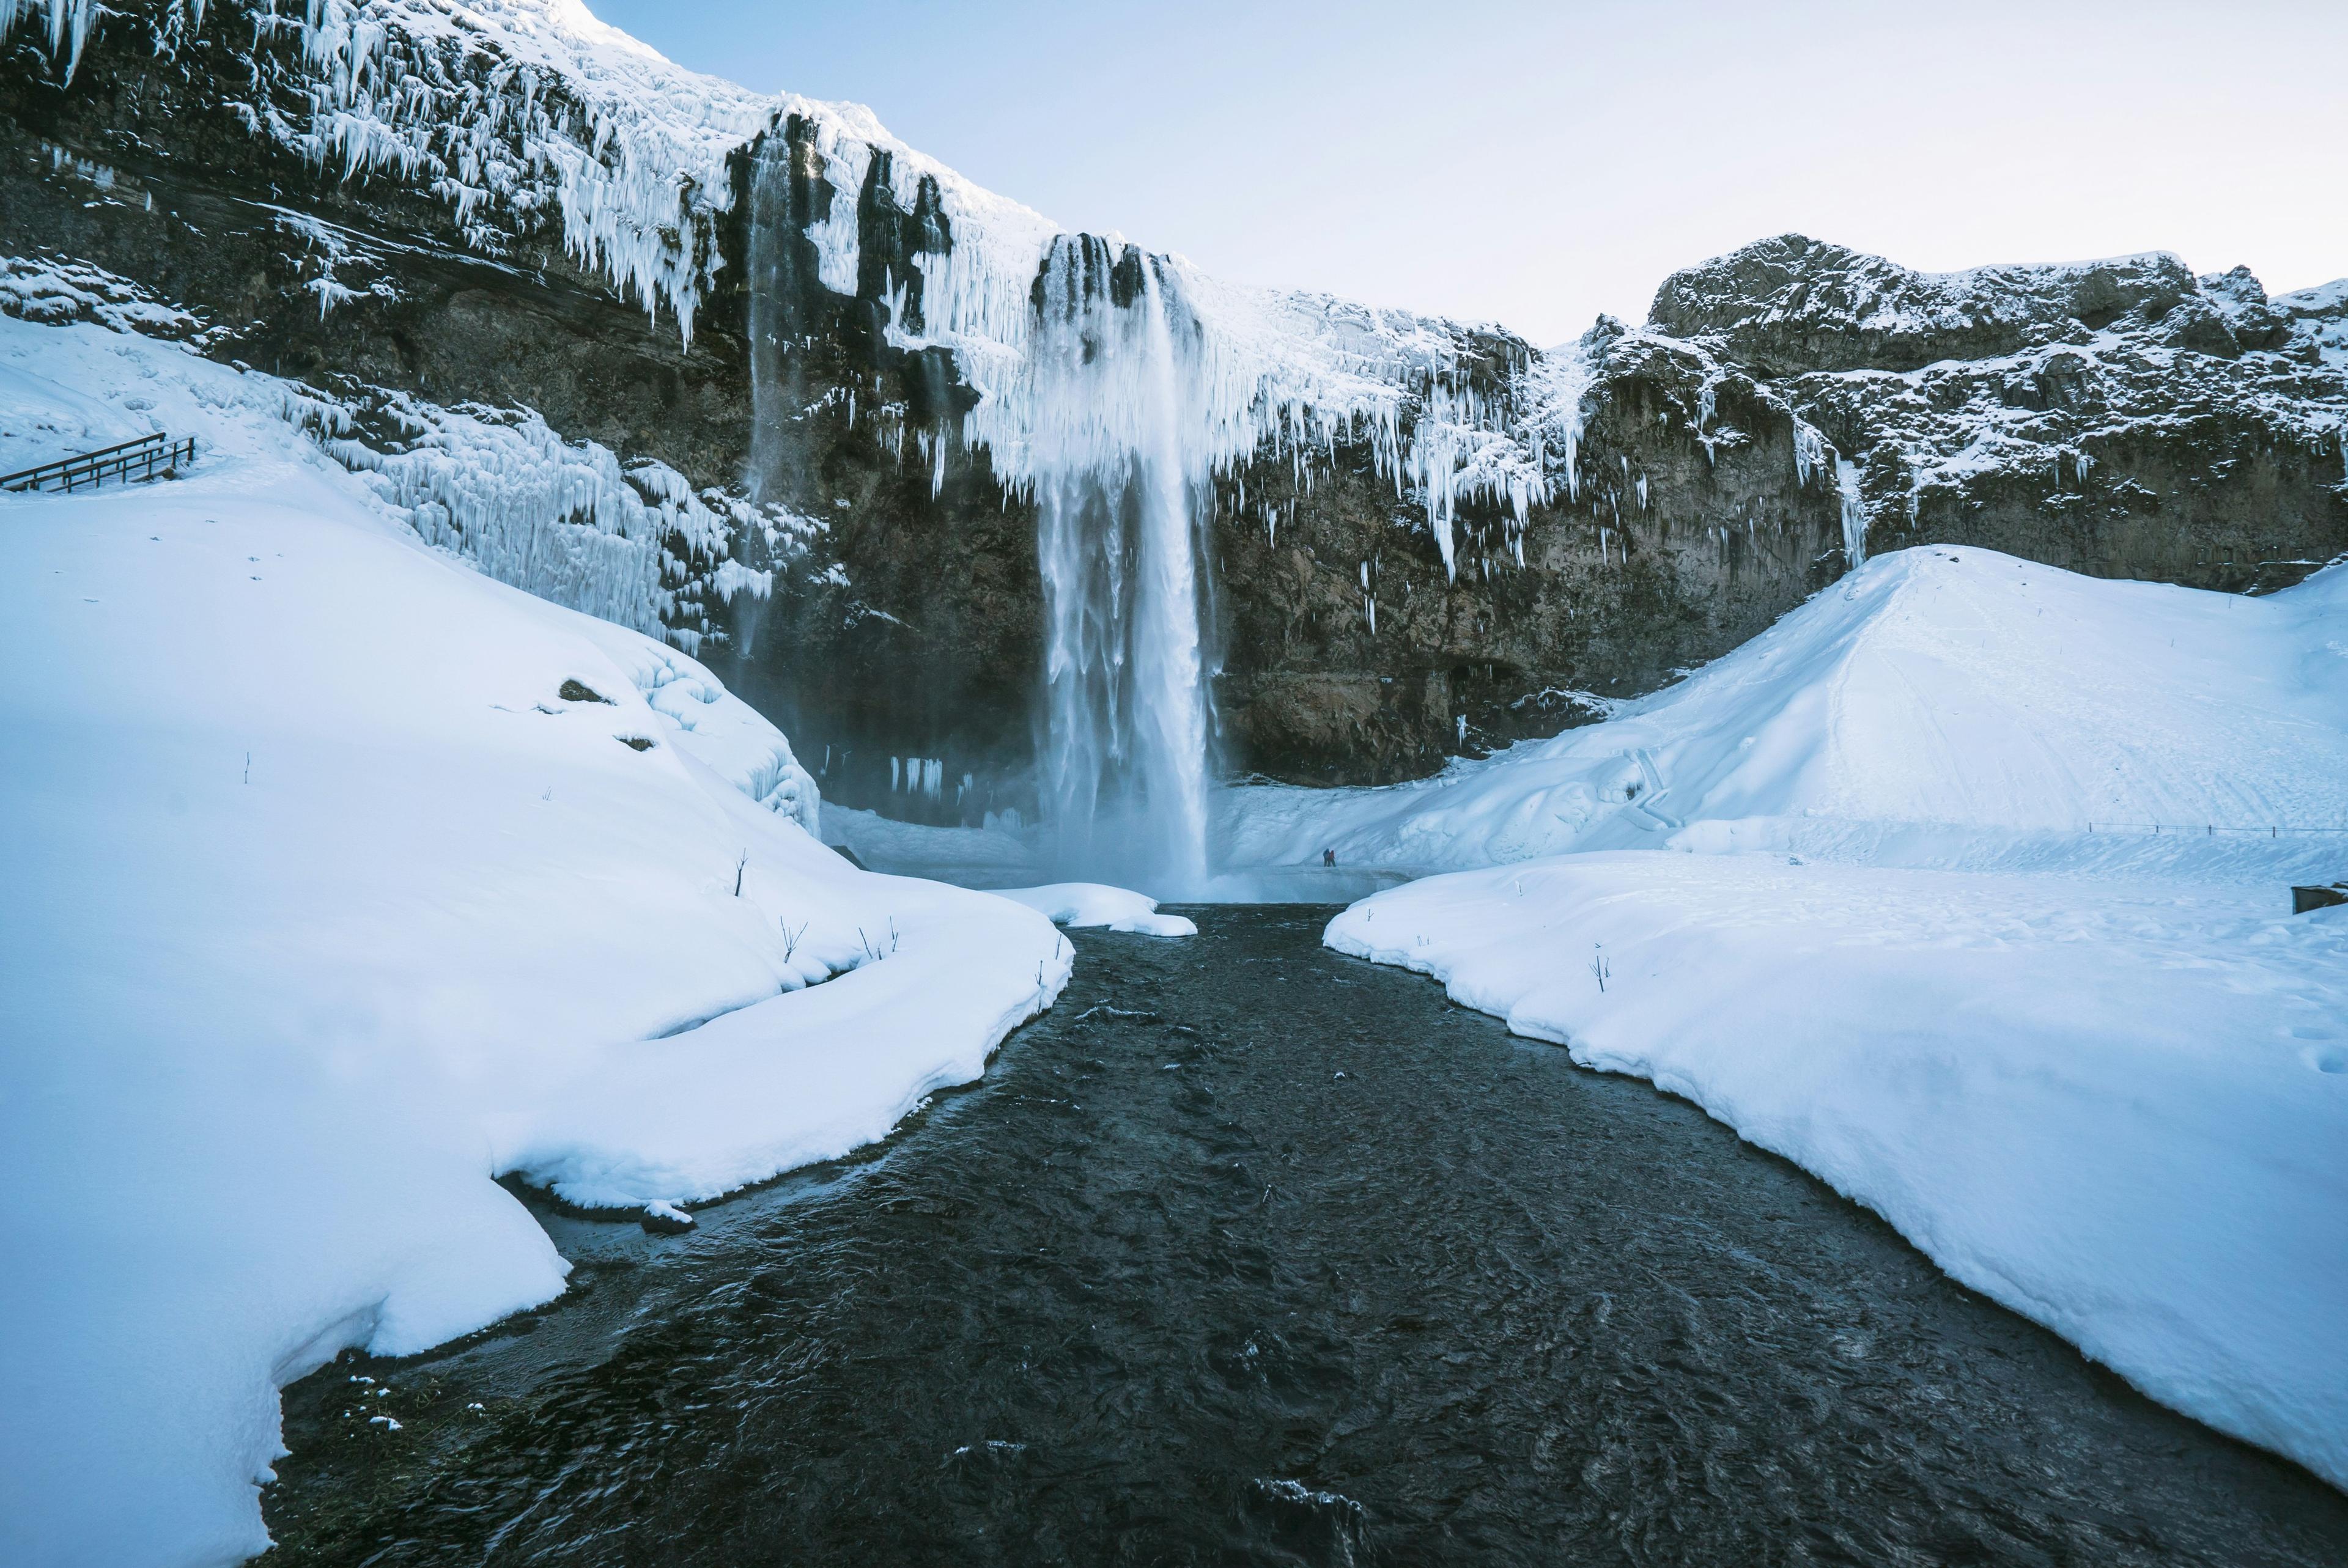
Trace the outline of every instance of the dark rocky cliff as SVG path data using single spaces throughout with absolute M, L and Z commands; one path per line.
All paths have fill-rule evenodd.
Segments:
M 1458 503 L 1448 566 L 1422 491 L 1398 487 L 1366 437 L 1240 464 L 1218 481 L 1211 534 L 1225 766 L 1303 782 L 1379 782 L 1429 773 L 1448 754 L 1554 730 L 1737 644 L 1848 569 L 1854 545 L 1873 552 L 1926 540 L 1991 546 L 2078 570 L 2240 590 L 2278 587 L 2348 548 L 2340 428 L 2348 406 L 2348 301 L 2313 294 L 2271 302 L 2246 272 L 2197 280 L 2171 257 L 1931 276 L 1790 235 L 1694 267 L 1665 282 L 1645 328 L 1607 322 L 1549 356 L 1498 330 L 1444 326 L 1455 383 L 1487 399 L 1509 440 L 1541 433 L 1545 492 L 1521 516 L 1495 497 Z M 783 107 L 724 161 L 726 190 L 680 186 L 654 250 L 694 312 L 689 341 L 658 286 L 579 251 L 508 114 L 507 178 L 477 175 L 479 197 L 450 198 L 479 154 L 351 168 L 321 151 L 319 65 L 268 6 L 216 0 L 200 28 L 171 0 L 142 0 L 97 28 L 70 78 L 27 32 L 0 43 L 0 252 L 84 259 L 202 317 L 206 352 L 309 383 L 350 410 L 360 439 L 397 447 L 396 397 L 534 410 L 561 436 L 673 468 L 731 534 L 669 540 L 663 620 L 785 728 L 836 799 L 887 804 L 891 757 L 933 757 L 971 789 L 894 808 L 951 818 L 1025 800 L 1042 623 L 1032 508 L 978 448 L 943 438 L 979 396 L 945 349 L 891 346 L 923 313 L 922 262 L 965 242 L 934 189 L 872 159 L 857 201 L 853 292 L 827 285 L 812 238 L 841 197 L 817 123 Z M 558 74 L 518 80 L 492 42 L 417 44 L 399 67 L 457 102 L 506 97 L 584 146 L 601 142 Z M 720 558 L 772 576 L 766 597 L 716 591 Z M 792 238 L 762 260 L 750 245 L 761 220 Z

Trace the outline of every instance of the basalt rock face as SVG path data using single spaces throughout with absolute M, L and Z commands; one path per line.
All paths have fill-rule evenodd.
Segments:
M 256 0 L 213 0 L 200 26 L 176 0 L 139 0 L 96 26 L 70 78 L 26 29 L 0 42 L 0 252 L 87 261 L 201 318 L 205 351 L 308 383 L 353 441 L 396 456 L 442 409 L 531 410 L 658 511 L 650 615 L 788 730 L 833 799 L 943 821 L 1031 803 L 1044 633 L 1034 505 L 963 425 L 999 374 L 940 344 L 939 261 L 983 241 L 972 215 L 875 142 L 844 191 L 839 118 L 742 94 L 685 118 L 717 151 L 673 172 L 615 154 L 592 88 L 460 28 L 367 60 L 422 84 L 409 130 L 435 113 L 477 136 L 420 132 L 396 155 L 334 141 L 340 66 Z M 1321 446 L 1267 447 L 1219 471 L 1205 504 L 1221 767 L 1303 782 L 1373 783 L 1424 775 L 1447 758 L 1579 723 L 1750 638 L 1867 554 L 1926 541 L 1988 546 L 2077 570 L 2243 590 L 2278 588 L 2348 548 L 2340 428 L 2348 419 L 2348 288 L 2269 299 L 2244 272 L 2197 279 L 2171 256 L 1933 276 L 1790 235 L 1675 273 L 1643 328 L 1611 321 L 1545 354 L 1498 329 L 1415 323 L 1440 340 L 1440 371 L 1397 372 L 1395 437 L 1353 423 Z M 1437 502 L 1452 458 L 1412 467 L 1395 456 L 1436 419 L 1436 387 L 1477 407 L 1461 438 L 1519 478 Z M 584 230 L 564 158 L 594 163 L 589 194 L 659 175 L 645 233 Z M 484 561 L 457 508 L 427 535 Z M 549 524 L 552 536 L 613 526 L 585 507 Z
M 2052 340 L 2073 324 L 2096 331 L 2128 314 L 2157 320 L 2199 294 L 2196 278 L 2176 257 L 2159 253 L 2085 263 L 1986 267 L 1952 275 L 1921 274 L 1877 257 L 1790 234 L 1757 242 L 1668 278 L 1651 308 L 1650 325 L 1674 337 L 1709 339 L 1728 357 L 1770 377 L 1836 370 L 1912 371 L 1940 361 L 1983 359 L 2011 354 Z
M 1667 279 L 1643 330 L 1608 322 L 1565 351 L 1582 362 L 1581 436 L 1569 478 L 1521 529 L 1522 568 L 1498 556 L 1504 531 L 1488 518 L 1471 530 L 1460 582 L 1447 588 L 1413 519 L 1387 515 L 1360 483 L 1323 484 L 1285 540 L 1226 537 L 1227 579 L 1249 585 L 1233 611 L 1235 721 L 1250 748 L 1286 777 L 1405 776 L 1457 752 L 1552 731 L 1739 642 L 1869 554 L 1929 542 L 1984 546 L 2085 573 L 2247 592 L 2285 587 L 2348 549 L 2342 432 L 2348 425 L 2348 284 L 2271 300 L 2246 269 L 2197 279 L 2172 255 L 1928 276 L 1839 247 L 1787 235 L 1757 243 Z M 1381 589 L 1372 635 L 1361 582 Z
M 1587 721 L 1748 638 L 1841 571 L 1839 506 L 1829 479 L 1804 468 L 1791 410 L 1763 384 L 1673 341 L 1603 322 L 1573 348 L 1584 376 L 1579 437 L 1550 504 L 1532 507 L 1521 529 L 1498 507 L 1463 508 L 1456 579 L 1447 575 L 1425 520 L 1359 467 L 1319 476 L 1276 532 L 1224 517 L 1217 535 L 1230 636 L 1226 715 L 1243 764 L 1295 782 L 1388 782 L 1432 772 L 1446 759 Z
M 1659 292 L 1651 323 L 1762 378 L 1857 467 L 1871 551 L 1931 541 L 1981 544 L 2089 574 L 2150 579 L 2235 591 L 2282 587 L 2348 548 L 2339 433 L 2348 406 L 2348 358 L 2337 348 L 2342 302 L 2323 290 L 2272 302 L 2245 268 L 2197 280 L 2175 257 L 2159 254 L 2057 266 L 1999 266 L 1937 277 L 1797 236 L 1781 236 L 1673 276 Z

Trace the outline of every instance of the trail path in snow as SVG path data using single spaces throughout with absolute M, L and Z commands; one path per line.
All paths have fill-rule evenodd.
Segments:
M 1325 907 L 1193 909 L 1201 934 L 1185 942 L 1082 931 L 1076 976 L 1055 1009 L 1014 1035 L 978 1088 L 946 1099 L 867 1160 L 811 1171 L 703 1213 L 700 1235 L 672 1239 L 551 1215 L 558 1245 L 582 1266 L 563 1304 L 470 1346 L 402 1363 L 343 1361 L 288 1391 L 289 1460 L 266 1503 L 284 1563 L 2024 1563 L 2311 1564 L 2348 1561 L 2348 1501 L 2300 1471 L 2154 1406 L 2054 1337 L 1953 1284 L 1875 1218 L 1680 1102 L 1514 1037 L 1415 978 L 1323 949 Z

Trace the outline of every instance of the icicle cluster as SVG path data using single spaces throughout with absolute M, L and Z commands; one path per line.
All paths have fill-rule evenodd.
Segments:
M 1866 561 L 1866 538 L 1869 518 L 1860 487 L 1861 471 L 1859 464 L 1844 459 L 1838 452 L 1833 458 L 1840 502 L 1841 525 L 1848 569 L 1855 569 Z
M 623 465 L 607 449 L 592 442 L 566 443 L 532 412 L 441 408 L 402 395 L 389 395 L 373 415 L 396 431 L 396 439 L 373 443 L 357 438 L 348 418 L 308 420 L 329 456 L 364 476 L 386 502 L 404 510 L 422 538 L 474 561 L 488 575 L 554 601 L 660 638 L 676 607 L 688 562 L 669 552 L 674 542 L 700 556 L 723 557 L 732 530 L 727 519 L 703 503 L 676 471 L 654 462 Z M 739 569 L 719 589 L 729 596 L 763 579 L 755 590 L 763 598 L 768 574 Z
M 0 0 L 0 41 L 4 41 L 21 23 L 30 20 L 42 27 L 47 50 L 67 81 L 74 76 L 100 12 L 106 9 L 96 0 Z M 201 24 L 205 0 L 174 0 L 166 15 L 174 19 Z
M 1014 486 L 1032 486 L 1049 466 L 1030 450 L 1041 439 L 1031 291 L 1059 230 L 1035 211 L 982 189 L 892 138 L 865 108 L 764 95 L 685 70 L 592 15 L 579 0 L 298 0 L 299 12 L 256 11 L 256 62 L 283 28 L 297 29 L 300 72 L 275 98 L 257 76 L 247 126 L 347 180 L 385 172 L 433 193 L 451 209 L 469 244 L 492 255 L 555 223 L 570 255 L 657 312 L 666 303 L 685 338 L 719 264 L 713 221 L 732 200 L 728 155 L 795 114 L 813 127 L 824 177 L 837 193 L 826 220 L 810 228 L 825 287 L 853 293 L 861 253 L 857 206 L 877 159 L 901 207 L 911 210 L 926 180 L 941 203 L 953 242 L 911 259 L 922 277 L 919 325 L 907 323 L 905 279 L 891 281 L 889 340 L 901 348 L 945 347 L 980 399 L 959 430 L 910 433 L 942 485 L 947 436 L 986 448 Z M 1157 262 L 1197 331 L 1190 457 L 1220 473 L 1262 456 L 1288 456 L 1303 480 L 1311 453 L 1364 441 L 1399 492 L 1423 500 L 1447 562 L 1458 507 L 1488 503 L 1522 520 L 1550 486 L 1537 408 L 1558 389 L 1550 356 L 1528 356 L 1509 386 L 1478 390 L 1461 364 L 1461 332 L 1448 323 L 1311 294 L 1234 286 L 1205 276 L 1177 257 Z M 0 31 L 31 16 L 45 20 L 52 52 L 71 65 L 102 10 L 93 0 L 0 0 Z M 311 284 L 324 312 L 345 294 L 330 268 Z M 167 0 L 163 10 L 192 27 L 204 18 L 201 0 Z M 1570 487 L 1578 414 L 1568 414 L 1563 468 Z
M 348 180 L 382 170 L 430 190 L 452 209 L 469 244 L 493 253 L 545 220 L 559 220 L 566 251 L 582 266 L 603 272 L 654 313 L 666 301 L 689 342 L 695 308 L 717 265 L 709 220 L 730 199 L 725 159 L 767 123 L 774 100 L 722 81 L 688 73 L 567 0 L 304 0 L 301 31 L 307 118 L 290 123 L 265 103 L 253 106 L 254 127 Z
M 549 225 L 558 225 L 568 254 L 657 312 L 665 302 L 689 342 L 695 310 L 718 265 L 712 220 L 730 200 L 726 159 L 767 124 L 778 100 L 683 68 L 593 16 L 579 0 L 293 0 L 283 15 L 274 0 L 255 11 L 253 99 L 238 107 L 250 130 L 283 145 L 345 180 L 387 172 L 446 202 L 473 248 L 495 255 Z M 0 0 L 0 37 L 30 17 L 45 20 L 49 52 L 69 77 L 106 8 L 92 0 Z M 155 46 L 165 51 L 204 21 L 204 0 L 158 0 Z M 266 67 L 283 30 L 294 29 L 300 72 L 281 84 Z M 280 85 L 302 108 L 288 115 L 271 94 Z
M 942 759 L 891 755 L 891 791 L 921 795 L 932 800 L 943 798 L 944 765 Z

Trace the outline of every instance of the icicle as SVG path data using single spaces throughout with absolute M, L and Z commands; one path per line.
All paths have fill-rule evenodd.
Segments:
M 1865 562 L 1868 517 L 1860 488 L 1860 473 L 1858 465 L 1846 461 L 1837 452 L 1833 458 L 1839 494 L 1844 548 L 1849 567 L 1854 569 Z

